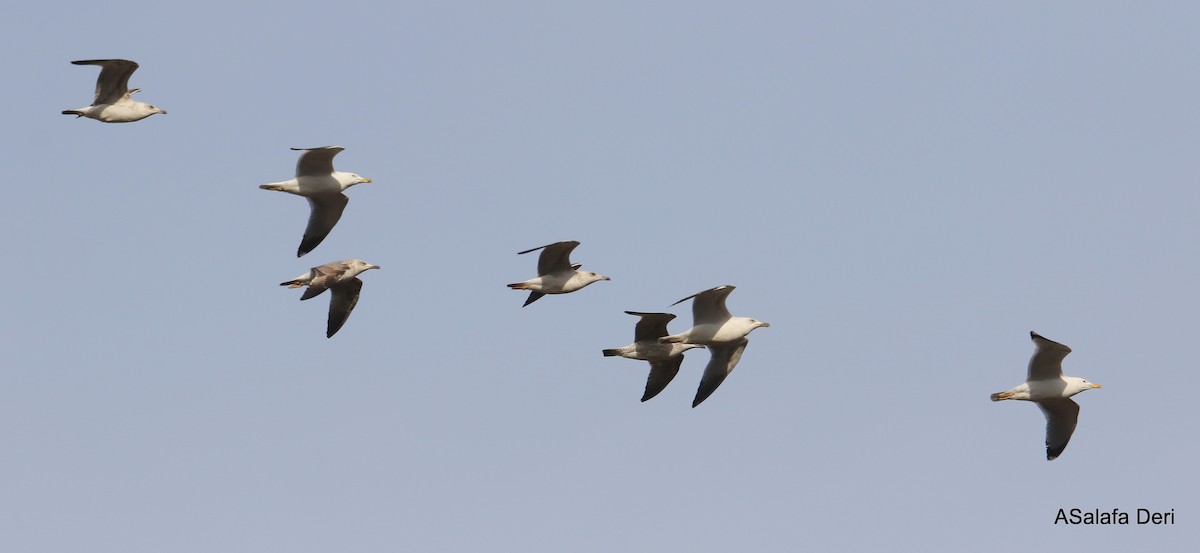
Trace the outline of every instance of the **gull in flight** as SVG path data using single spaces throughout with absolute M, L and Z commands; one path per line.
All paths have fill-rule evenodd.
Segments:
M 1045 338 L 1031 330 L 1030 335 L 1037 348 L 1029 363 L 1027 381 L 1005 392 L 995 393 L 990 396 L 992 401 L 1023 400 L 1037 403 L 1047 419 L 1045 446 L 1048 460 L 1053 460 L 1061 454 L 1067 445 L 1077 425 L 1080 407 L 1070 397 L 1088 389 L 1101 388 L 1100 384 L 1092 383 L 1083 378 L 1064 376 L 1061 365 L 1064 358 L 1072 351 L 1069 347 Z
M 648 361 L 651 367 L 642 401 L 644 402 L 656 396 L 668 385 L 678 372 L 684 357 L 683 353 L 689 349 L 706 347 L 698 344 L 676 343 L 659 343 L 658 338 L 668 336 L 667 325 L 676 315 L 668 313 L 650 313 L 625 311 L 629 315 L 640 316 L 639 320 L 635 327 L 635 340 L 632 344 L 618 348 L 601 350 L 605 357 L 615 356 Z
M 158 113 L 166 114 L 166 111 L 149 104 L 133 100 L 132 95 L 141 89 L 128 89 L 128 82 L 131 75 L 139 66 L 133 61 L 118 59 L 82 60 L 70 62 L 76 65 L 99 65 L 101 69 L 96 85 L 94 102 L 89 106 L 73 110 L 64 110 L 62 114 L 89 118 L 108 123 L 120 123 L 137 121 Z
M 732 317 L 725 304 L 727 296 L 736 288 L 731 285 L 724 285 L 701 292 L 677 301 L 674 305 L 693 298 L 693 326 L 683 333 L 658 338 L 658 342 L 667 343 L 699 344 L 708 346 L 711 356 L 703 375 L 692 406 L 696 407 L 714 392 L 738 363 L 748 343 L 747 335 L 758 327 L 770 327 L 769 323 L 746 317 Z
M 345 148 L 332 146 L 313 148 L 291 148 L 296 151 L 303 151 L 297 163 L 295 179 L 261 185 L 261 189 L 285 192 L 306 197 L 309 202 L 311 211 L 306 229 L 296 256 L 301 258 L 322 242 L 339 220 L 348 202 L 348 197 L 342 192 L 354 185 L 373 181 L 354 173 L 335 171 L 333 167 L 333 158 Z
M 576 291 L 598 281 L 611 279 L 593 272 L 577 271 L 582 265 L 571 263 L 569 259 L 571 251 L 581 243 L 577 241 L 563 241 L 519 252 L 518 255 L 542 250 L 538 262 L 538 277 L 521 282 L 508 284 L 509 288 L 516 290 L 531 290 L 530 294 L 522 307 L 529 305 L 546 294 L 564 294 Z
M 308 286 L 300 300 L 307 300 L 317 296 L 327 290 L 331 290 L 331 298 L 327 324 L 327 338 L 332 337 L 344 324 L 357 303 L 363 282 L 356 276 L 369 269 L 377 269 L 381 267 L 356 259 L 332 262 L 312 268 L 307 272 L 289 281 L 280 284 L 292 288 Z

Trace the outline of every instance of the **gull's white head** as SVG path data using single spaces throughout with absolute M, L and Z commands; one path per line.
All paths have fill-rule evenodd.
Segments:
M 380 269 L 380 266 L 374 265 L 358 259 L 353 259 L 346 262 L 346 263 L 349 268 L 349 274 L 353 275 L 357 275 L 369 269 Z
M 600 275 L 594 272 L 583 271 L 579 271 L 578 274 L 582 276 L 584 281 L 585 281 L 585 285 L 588 284 L 603 280 L 611 280 L 610 277 Z
M 355 173 L 339 172 L 335 172 L 334 176 L 342 186 L 342 191 L 354 185 L 364 183 L 369 183 L 374 182 L 369 178 L 363 177 Z
M 167 114 L 167 111 L 164 110 L 155 106 L 147 104 L 148 109 L 151 111 L 151 114 Z
M 747 334 L 757 328 L 764 327 L 768 327 L 771 325 L 769 323 L 756 320 L 752 318 L 745 318 L 745 324 L 750 328 L 747 330 Z
M 1085 379 L 1077 377 L 1064 376 L 1063 379 L 1066 383 L 1066 387 L 1064 390 L 1065 396 L 1069 397 L 1089 389 L 1098 388 L 1102 387 L 1100 384 L 1092 383 Z

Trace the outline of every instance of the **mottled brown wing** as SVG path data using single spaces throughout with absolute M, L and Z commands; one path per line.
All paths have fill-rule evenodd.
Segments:
M 338 277 L 345 272 L 348 268 L 345 264 L 339 261 L 329 263 L 309 269 L 313 273 L 313 277 L 301 298 L 301 301 L 313 298 L 319 295 L 332 286 L 336 285 Z

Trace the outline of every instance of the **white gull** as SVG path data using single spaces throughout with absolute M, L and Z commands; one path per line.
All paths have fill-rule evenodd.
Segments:
M 335 171 L 333 167 L 333 158 L 345 148 L 332 146 L 313 148 L 291 148 L 296 151 L 303 151 L 297 163 L 295 178 L 285 181 L 259 185 L 261 189 L 285 192 L 306 197 L 310 205 L 310 216 L 300 245 L 296 257 L 302 257 L 322 242 L 339 220 L 348 202 L 343 190 L 360 183 L 371 183 L 372 180 L 354 173 Z
M 1033 401 L 1041 408 L 1047 420 L 1045 445 L 1048 460 L 1053 460 L 1061 454 L 1067 445 L 1077 425 L 1080 407 L 1070 397 L 1088 389 L 1101 388 L 1100 384 L 1091 383 L 1085 379 L 1063 375 L 1061 364 L 1064 358 L 1072 351 L 1069 347 L 1045 338 L 1031 330 L 1030 335 L 1037 348 L 1029 363 L 1027 382 L 1004 392 L 995 393 L 990 396 L 992 401 L 1013 400 Z
M 704 372 L 692 406 L 696 407 L 713 393 L 738 363 L 748 343 L 747 335 L 758 327 L 770 327 L 769 323 L 746 317 L 732 317 L 725 304 L 726 298 L 736 288 L 730 284 L 710 289 L 679 300 L 674 305 L 693 298 L 693 326 L 683 333 L 659 338 L 658 341 L 665 343 L 705 344 L 710 351 L 711 358 Z
M 76 65 L 97 65 L 102 68 L 97 80 L 93 104 L 89 106 L 73 110 L 64 110 L 62 114 L 85 117 L 108 123 L 120 123 L 137 121 L 158 113 L 166 114 L 166 111 L 149 104 L 133 100 L 132 95 L 141 89 L 128 89 L 128 82 L 132 74 L 139 66 L 136 62 L 120 59 L 107 59 L 103 60 L 82 60 L 70 62 Z
M 538 277 L 521 282 L 508 284 L 509 288 L 517 290 L 530 290 L 531 292 L 522 307 L 526 306 L 547 294 L 564 294 L 576 291 L 601 280 L 611 280 L 609 277 L 586 271 L 577 271 L 582 265 L 572 264 L 569 259 L 571 251 L 581 243 L 577 241 L 562 241 L 559 242 L 518 252 L 519 255 L 542 250 L 538 262 Z

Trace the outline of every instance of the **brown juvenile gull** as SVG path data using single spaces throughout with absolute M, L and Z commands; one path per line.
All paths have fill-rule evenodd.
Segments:
M 93 104 L 89 106 L 73 110 L 64 110 L 62 114 L 85 117 L 108 123 L 134 122 L 158 113 L 166 114 L 166 111 L 149 104 L 133 100 L 132 95 L 141 89 L 128 89 L 128 82 L 131 75 L 139 66 L 136 62 L 120 59 L 107 59 L 103 60 L 82 60 L 70 62 L 76 65 L 100 65 L 101 71 L 97 80 Z
M 1021 400 L 1037 402 L 1047 419 L 1045 446 L 1048 460 L 1053 460 L 1061 454 L 1069 442 L 1078 422 L 1079 406 L 1070 397 L 1088 389 L 1101 388 L 1100 384 L 1091 383 L 1085 379 L 1063 375 L 1061 364 L 1064 358 L 1072 351 L 1069 347 L 1045 338 L 1031 330 L 1030 335 L 1037 348 L 1029 363 L 1027 381 L 1005 392 L 995 393 L 990 396 L 992 401 Z
M 672 343 L 660 343 L 657 339 L 668 335 L 667 325 L 676 315 L 668 313 L 653 313 L 625 311 L 625 313 L 641 317 L 635 328 L 635 342 L 620 348 L 601 350 L 604 356 L 620 356 L 626 358 L 649 361 L 651 368 L 641 402 L 644 402 L 656 396 L 668 385 L 678 372 L 684 357 L 682 353 L 689 349 L 705 347 L 698 344 Z
M 344 324 L 357 303 L 363 282 L 356 276 L 369 269 L 378 269 L 381 267 L 356 259 L 331 262 L 314 268 L 292 280 L 280 284 L 292 288 L 309 286 L 300 299 L 305 300 L 318 296 L 326 290 L 331 290 L 331 298 L 327 324 L 327 338 L 332 337 Z
M 322 242 L 339 220 L 348 202 L 348 198 L 342 192 L 348 188 L 359 183 L 371 183 L 372 180 L 354 173 L 335 171 L 333 167 L 333 158 L 345 148 L 334 146 L 312 148 L 290 148 L 296 151 L 303 151 L 297 163 L 295 179 L 261 185 L 260 189 L 280 191 L 307 197 L 311 210 L 307 226 L 296 256 L 301 258 Z
M 704 372 L 692 406 L 696 407 L 713 393 L 738 363 L 748 343 L 747 335 L 758 327 L 770 327 L 769 323 L 746 317 L 732 317 L 725 304 L 726 298 L 736 287 L 725 284 L 679 300 L 674 305 L 693 298 L 693 326 L 683 333 L 659 338 L 658 342 L 669 343 L 702 344 L 709 347 L 711 358 Z
M 563 241 L 519 252 L 519 255 L 541 250 L 538 263 L 538 277 L 521 282 L 508 284 L 509 288 L 517 290 L 532 290 L 522 307 L 526 306 L 547 294 L 564 294 L 576 291 L 598 281 L 611 279 L 593 272 L 577 271 L 582 265 L 572 264 L 569 259 L 571 251 L 581 243 L 577 241 Z

